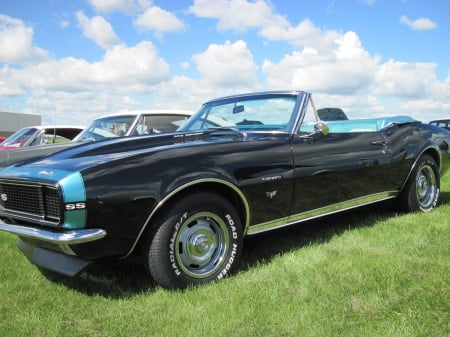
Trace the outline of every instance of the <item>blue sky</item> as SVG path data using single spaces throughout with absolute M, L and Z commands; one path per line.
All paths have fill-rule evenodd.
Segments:
M 43 124 L 87 124 L 94 118 L 107 113 L 128 110 L 174 108 L 196 110 L 205 100 L 234 93 L 283 89 L 298 89 L 312 92 L 317 107 L 334 106 L 343 108 L 351 118 L 405 114 L 423 121 L 450 116 L 450 1 L 434 0 L 297 0 L 179 0 L 175 1 L 127 0 L 0 0 L 0 111 L 41 114 Z

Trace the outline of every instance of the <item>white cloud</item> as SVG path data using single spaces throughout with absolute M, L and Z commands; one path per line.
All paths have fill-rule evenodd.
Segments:
M 323 32 L 315 26 L 310 20 L 305 19 L 293 27 L 286 17 L 276 13 L 268 1 L 258 0 L 251 2 L 244 0 L 219 0 L 215 1 L 203 0 L 195 0 L 194 5 L 189 8 L 189 12 L 199 17 L 218 19 L 217 26 L 219 30 L 231 30 L 239 32 L 254 29 L 258 31 L 258 34 L 268 41 L 283 41 L 295 46 L 307 46 L 322 50 L 338 37 L 338 33 L 334 31 L 330 30 Z
M 33 45 L 33 28 L 25 25 L 23 21 L 4 15 L 0 14 L 0 62 L 19 64 L 38 61 L 47 57 L 47 52 L 44 50 Z
M 313 92 L 348 94 L 356 93 L 369 87 L 376 73 L 378 61 L 378 57 L 372 57 L 364 50 L 358 37 L 354 32 L 347 32 L 331 42 L 326 38 L 323 40 L 328 41 L 323 47 L 326 51 L 325 53 L 313 47 L 306 46 L 302 51 L 295 51 L 289 55 L 286 55 L 279 63 L 275 63 L 269 60 L 265 60 L 263 66 L 263 71 L 267 77 L 267 84 L 271 89 L 280 88 L 292 88 L 301 89 Z
M 87 0 L 90 4 L 97 12 L 101 13 L 105 13 L 122 12 L 127 14 L 131 14 L 135 12 L 138 8 L 138 4 L 133 0 Z
M 217 19 L 218 30 L 230 30 L 236 33 L 253 30 L 266 42 L 278 41 L 288 43 L 292 49 L 279 59 L 266 59 L 260 64 L 255 63 L 252 50 L 244 40 L 228 41 L 201 47 L 203 51 L 193 56 L 189 61 L 177 64 L 179 71 L 197 74 L 190 77 L 170 73 L 169 66 L 151 42 L 143 41 L 131 47 L 122 44 L 110 23 L 102 16 L 87 17 L 83 12 L 78 12 L 77 17 L 84 35 L 105 49 L 103 58 L 90 62 L 81 58 L 47 59 L 45 51 L 33 46 L 33 28 L 16 19 L 0 14 L 0 62 L 7 63 L 0 68 L 0 101 L 6 107 L 11 101 L 11 97 L 29 98 L 21 111 L 45 112 L 44 117 L 52 116 L 62 122 L 74 119 L 88 121 L 105 112 L 142 108 L 143 100 L 150 100 L 153 108 L 173 108 L 196 109 L 207 99 L 239 92 L 272 89 L 300 89 L 312 92 L 318 107 L 331 106 L 341 107 L 353 118 L 387 114 L 411 114 L 416 118 L 426 120 L 431 114 L 450 110 L 450 73 L 444 84 L 438 80 L 436 74 L 437 65 L 432 63 L 409 63 L 391 59 L 381 64 L 381 58 L 368 52 L 355 32 L 341 32 L 317 27 L 308 18 L 291 24 L 284 16 L 277 14 L 269 1 L 257 0 L 195 0 L 188 11 L 198 17 Z M 186 25 L 172 13 L 155 6 L 149 0 L 88 0 L 97 12 L 106 13 L 118 12 L 135 15 L 134 26 L 142 30 L 152 30 L 158 37 L 165 33 L 182 31 Z M 415 29 L 434 26 L 427 19 L 411 20 L 404 16 L 402 22 Z
M 248 29 L 256 29 L 277 23 L 277 25 L 288 26 L 288 21 L 282 16 L 274 13 L 268 2 L 263 0 L 258 0 L 250 2 L 246 0 L 217 0 L 213 1 L 207 0 L 194 0 L 194 4 L 189 8 L 189 12 L 199 17 L 206 18 L 214 18 L 218 19 L 218 30 L 227 30 L 244 31 Z
M 165 33 L 176 32 L 182 31 L 184 29 L 184 25 L 182 21 L 178 19 L 175 15 L 156 6 L 153 6 L 146 9 L 144 13 L 138 16 L 134 21 L 134 25 L 139 28 L 142 29 L 155 31 L 157 35 L 161 35 Z
M 411 99 L 420 99 L 439 92 L 442 84 L 437 79 L 435 72 L 437 65 L 432 63 L 409 63 L 397 61 L 391 59 L 381 65 L 376 75 L 374 83 L 375 87 L 374 92 L 380 95 L 386 95 L 398 97 L 403 97 Z
M 76 15 L 78 22 L 81 27 L 84 36 L 95 42 L 97 44 L 104 49 L 108 49 L 110 48 L 119 42 L 119 39 L 115 33 L 113 28 L 110 23 L 100 16 L 95 16 L 89 19 L 82 11 L 78 11 Z
M 94 91 L 105 91 L 118 94 L 131 93 L 141 94 L 149 92 L 160 82 L 168 79 L 169 73 L 169 65 L 158 56 L 153 44 L 146 40 L 133 47 L 118 45 L 107 51 L 101 61 L 90 63 L 83 59 L 69 58 L 58 60 L 52 60 L 20 69 L 13 69 L 3 68 L 1 73 L 5 76 L 3 80 L 8 81 L 9 86 L 18 90 L 31 91 L 37 88 L 48 91 L 83 92 L 87 90 Z
M 70 26 L 70 22 L 66 20 L 62 20 L 60 23 L 60 27 L 64 29 L 69 27 Z
M 407 16 L 403 15 L 400 19 L 400 22 L 410 27 L 415 30 L 431 30 L 436 28 L 437 26 L 433 21 L 427 18 L 421 18 L 414 20 L 409 19 Z
M 208 47 L 206 51 L 201 54 L 194 55 L 193 58 L 203 78 L 213 85 L 220 87 L 231 87 L 238 88 L 254 86 L 257 81 L 257 68 L 252 55 L 244 41 L 240 40 L 234 43 L 227 41 L 222 45 L 213 44 Z
M 53 112 L 45 114 L 42 124 L 57 124 L 86 125 L 94 119 L 107 113 L 112 112 L 138 109 L 140 103 L 129 96 L 115 95 L 103 92 L 92 92 L 88 91 L 72 93 L 65 91 L 56 91 L 34 90 L 32 94 L 27 100 L 27 105 L 33 111 L 37 112 L 41 111 L 46 112 Z

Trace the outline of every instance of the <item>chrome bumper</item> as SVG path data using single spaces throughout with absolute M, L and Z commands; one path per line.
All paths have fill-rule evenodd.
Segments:
M 0 230 L 14 234 L 15 234 L 21 237 L 35 239 L 59 245 L 64 245 L 79 244 L 98 240 L 107 235 L 106 231 L 102 229 L 81 229 L 71 230 L 61 233 L 43 229 L 39 229 L 17 225 L 7 224 L 0 220 Z

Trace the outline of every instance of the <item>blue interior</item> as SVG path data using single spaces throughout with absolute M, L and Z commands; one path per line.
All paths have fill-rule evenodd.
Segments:
M 393 124 L 402 124 L 415 122 L 417 121 L 408 116 L 395 116 L 391 117 L 383 117 L 367 119 L 344 120 L 334 121 L 328 121 L 326 122 L 329 128 L 329 133 L 337 133 L 360 132 L 372 132 L 379 131 Z M 301 126 L 300 131 L 305 132 L 312 132 L 314 127 L 313 123 L 305 123 Z

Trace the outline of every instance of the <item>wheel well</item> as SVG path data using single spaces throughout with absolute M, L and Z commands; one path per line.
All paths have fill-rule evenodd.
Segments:
M 441 165 L 441 159 L 439 154 L 437 150 L 432 148 L 428 148 L 427 150 L 422 153 L 422 155 L 425 154 L 430 155 L 435 161 L 439 169 Z
M 242 228 L 245 233 L 248 216 L 245 201 L 235 190 L 224 183 L 216 182 L 202 182 L 191 185 L 179 191 L 165 201 L 163 205 L 153 215 L 147 227 L 151 227 L 155 220 L 175 203 L 182 199 L 187 195 L 199 192 L 212 192 L 220 195 L 229 201 L 234 207 L 239 215 L 243 228 Z

